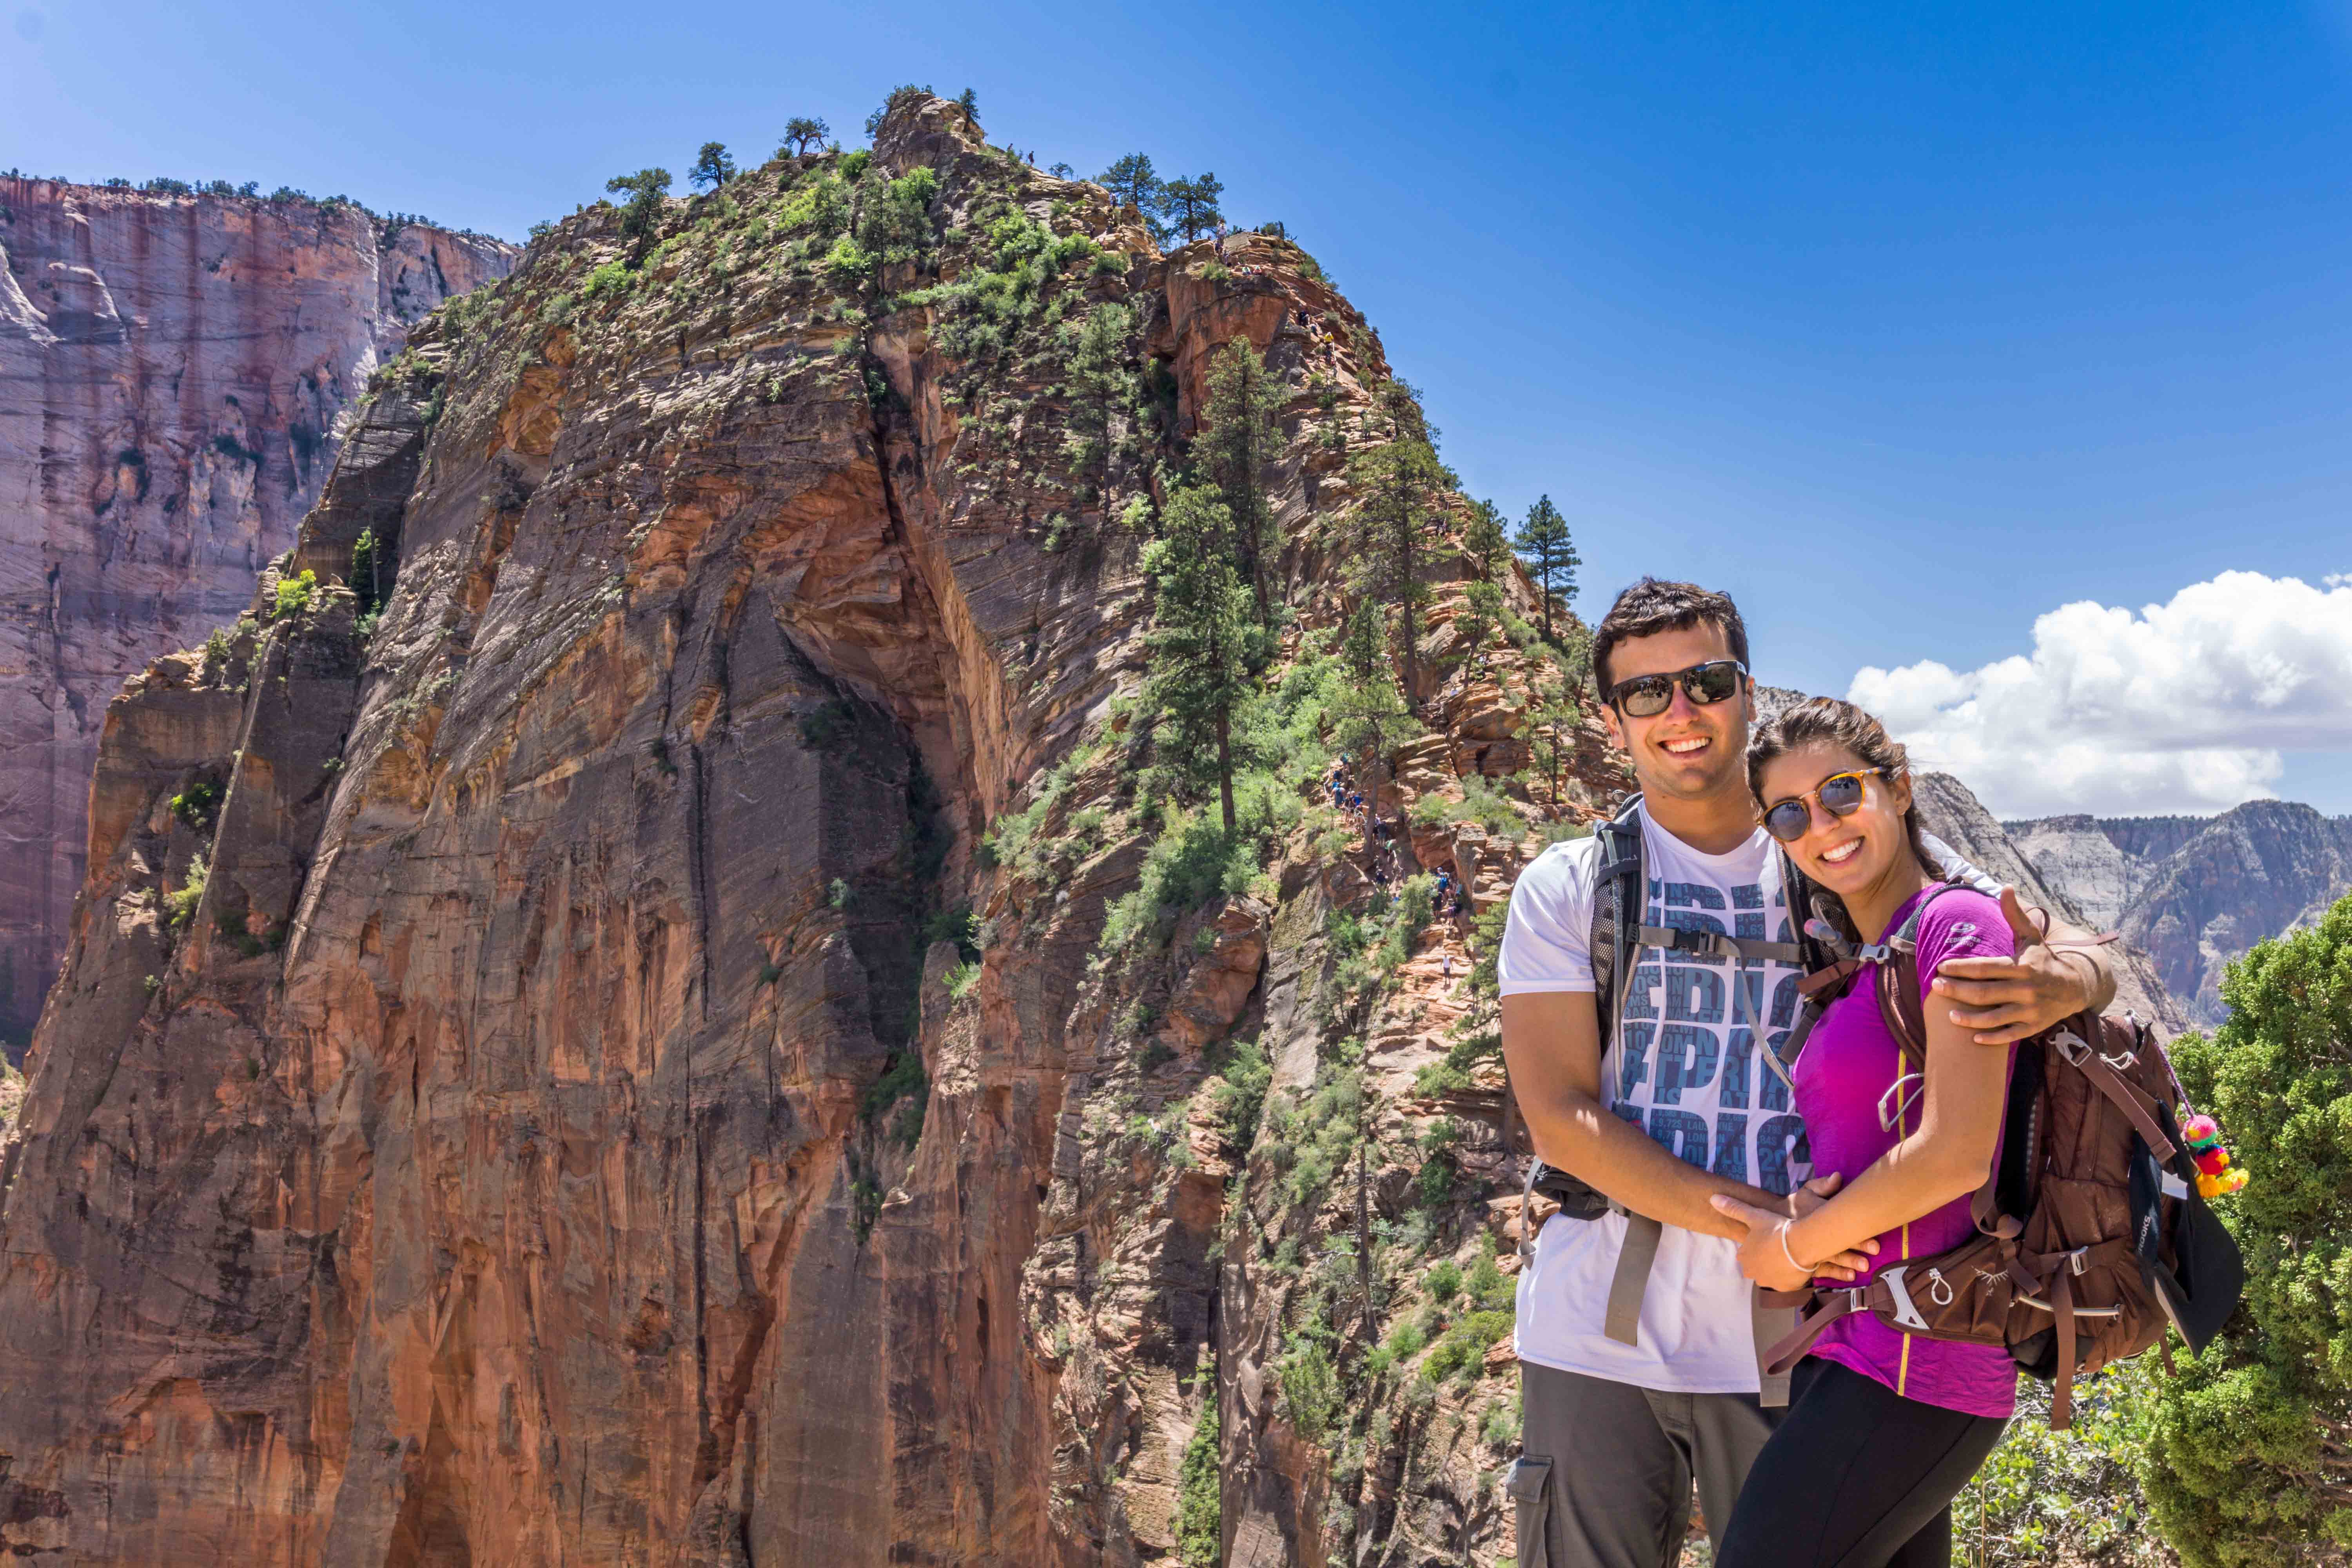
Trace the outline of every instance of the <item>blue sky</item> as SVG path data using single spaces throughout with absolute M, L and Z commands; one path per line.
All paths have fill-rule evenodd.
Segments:
M 847 137 L 896 81 L 976 89 L 987 133 L 1088 172 L 1139 148 L 1168 172 L 1217 172 L 1237 221 L 1282 217 L 1379 327 L 1398 371 L 1422 388 L 1465 487 L 1516 511 L 1549 491 L 1577 530 L 1591 613 L 1638 573 L 1691 575 L 1739 595 L 1763 679 L 1843 693 L 1863 666 L 1977 668 L 2036 650 L 2036 618 L 2084 598 L 2137 612 L 2232 571 L 2318 584 L 2352 569 L 2352 5 L 1759 6 L 1357 7 L 844 5 L 298 6 L 271 1 L 63 5 L 0 0 L 0 163 L 89 179 L 118 174 L 285 183 L 509 235 L 598 195 L 606 175 L 656 161 L 681 173 L 706 138 L 761 156 L 793 113 L 821 113 Z M 2053 675 L 2037 701 L 2092 705 L 2156 749 L 2221 744 L 2278 751 L 2277 793 L 2352 813 L 2352 697 L 2327 689 L 2346 641 L 2324 630 L 2284 656 L 2311 660 L 2295 724 L 2231 732 L 2244 691 L 2208 690 L 2177 737 L 2164 700 L 2126 712 Z M 2030 754 L 1982 762 L 1997 809 L 2151 810 L 2262 787 L 2262 767 L 2137 786 L 2079 768 L 2053 784 Z M 2311 614 L 2352 626 L 2349 590 L 2309 596 Z M 2235 647 L 2266 629 L 2223 626 L 2210 634 Z

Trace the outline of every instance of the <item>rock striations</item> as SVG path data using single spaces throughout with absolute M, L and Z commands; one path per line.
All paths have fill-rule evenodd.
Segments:
M 2306 805 L 2256 799 L 2213 818 L 2177 817 L 2102 819 L 2075 816 L 2008 824 L 2021 849 L 2046 877 L 2071 889 L 2088 913 L 2152 955 L 2163 981 L 2197 1024 L 2211 1027 L 2226 1016 L 2219 989 L 2229 962 L 2262 941 L 2309 924 L 2352 886 L 2352 817 L 2327 818 Z
M 195 642 L 244 607 L 264 563 L 288 547 L 335 459 L 339 416 L 413 324 L 446 299 L 509 271 L 518 253 L 501 242 L 414 224 L 385 225 L 351 205 L 145 193 L 0 177 L 0 1041 L 20 1050 L 65 948 L 69 905 L 84 877 L 85 804 L 108 698 L 155 657 Z
M 1465 930 L 1389 903 L 1350 826 L 1318 805 L 1318 648 L 1343 614 L 1349 441 L 1386 369 L 1375 337 L 1297 247 L 1259 237 L 1163 256 L 1098 187 L 1051 179 L 982 141 L 955 105 L 902 94 L 866 154 L 778 161 L 632 235 L 601 205 L 535 244 L 513 276 L 441 308 L 382 377 L 289 552 L 274 557 L 259 500 L 317 479 L 289 432 L 297 404 L 328 429 L 324 349 L 293 380 L 181 382 L 173 447 L 138 425 L 147 473 L 47 459 L 91 559 L 266 562 L 249 610 L 199 651 L 155 658 L 105 708 L 70 946 L 31 1047 L 32 1085 L 0 1173 L 0 1549 L 37 1561 L 165 1564 L 1006 1563 L 1260 1563 L 1491 1561 L 1512 1548 L 1495 1476 L 1510 1433 L 1507 1299 L 1517 1199 L 1499 1196 L 1501 1079 L 1463 943 Z M 1186 824 L 1146 790 L 1153 727 L 1133 703 L 1148 604 L 1124 510 L 1194 425 L 1213 352 L 1245 338 L 1286 383 L 1282 445 L 1265 471 L 1286 537 L 1284 675 L 1250 743 L 1279 787 L 1252 795 L 1253 865 L 1201 871 Z M 1528 679 L 1551 656 L 1523 642 L 1464 668 L 1458 558 L 1436 552 L 1418 729 L 1375 782 L 1421 868 L 1445 867 L 1491 912 L 1550 822 L 1622 784 L 1588 722 L 1560 803 L 1528 799 Z M 1134 394 L 1112 416 L 1116 461 L 1072 436 L 1065 325 L 1102 304 L 1127 308 Z M 64 354 L 63 303 L 100 404 L 147 385 L 98 370 L 123 308 L 80 259 L 42 326 Z M 194 277 L 276 216 L 175 212 Z M 236 579 L 181 567 L 190 595 L 154 635 L 194 644 Z

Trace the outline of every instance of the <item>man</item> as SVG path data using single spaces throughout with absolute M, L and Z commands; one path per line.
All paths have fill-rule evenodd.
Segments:
M 1743 764 L 1755 700 L 1744 626 L 1729 598 L 1692 585 L 1646 579 L 1623 592 L 1596 632 L 1592 662 L 1611 737 L 1628 752 L 1641 790 L 1642 927 L 1724 933 L 1718 952 L 1640 945 L 1614 985 L 1622 1005 L 1614 1051 L 1605 1048 L 1590 938 L 1602 849 L 1599 837 L 1556 845 L 1525 870 L 1515 889 L 1498 963 L 1504 1047 L 1517 1098 L 1539 1157 L 1605 1195 L 1612 1211 L 1592 1219 L 1553 1216 L 1518 1280 L 1517 1344 L 1523 1381 L 1524 1458 L 1513 1475 L 1522 1568 L 1660 1568 L 1679 1554 L 1694 1481 L 1717 1546 L 1740 1485 L 1779 1412 L 1759 1402 L 1755 1299 L 1735 1261 L 1737 1229 L 1709 1206 L 1717 1192 L 1768 1208 L 1820 1202 L 1832 1184 L 1805 1184 L 1811 1156 L 1784 1081 L 1761 1057 L 1783 1042 L 1797 1012 L 1795 930 L 1781 892 L 1779 849 L 1759 826 Z M 2006 1044 L 2112 998 L 2114 981 L 2096 952 L 2052 951 L 2025 927 L 2017 958 L 1949 964 L 1936 987 L 1983 1044 Z M 2012 891 L 2003 894 L 2013 925 L 2025 925 Z

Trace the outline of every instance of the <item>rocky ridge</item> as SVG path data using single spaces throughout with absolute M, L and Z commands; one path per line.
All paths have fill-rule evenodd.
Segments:
M 498 241 L 412 223 L 383 223 L 352 205 L 144 192 L 0 177 L 0 1043 L 21 1051 L 65 948 L 71 900 L 83 882 L 89 785 L 108 699 L 153 658 L 198 641 L 243 608 L 265 563 L 288 547 L 335 461 L 341 416 L 379 363 L 397 354 L 408 328 L 446 300 L 509 270 L 519 251 Z
M 2212 818 L 2176 817 L 2100 819 L 2080 815 L 2006 824 L 2023 853 L 2051 879 L 2072 889 L 2088 913 L 2150 954 L 2164 983 L 2196 1025 L 2214 1027 L 2226 1016 L 2219 988 L 2229 963 L 2260 942 L 2311 924 L 2352 886 L 2352 817 L 2327 818 L 2306 805 L 2256 799 Z
M 1374 887 L 1375 857 L 1451 869 L 1490 923 L 1519 865 L 1624 783 L 1587 722 L 1556 802 L 1527 774 L 1529 679 L 1559 656 L 1517 633 L 1473 668 L 1457 633 L 1463 562 L 1436 552 L 1417 732 L 1387 757 L 1379 804 L 1412 826 L 1397 851 L 1371 850 L 1319 800 L 1332 637 L 1346 607 L 1347 449 L 1387 368 L 1374 334 L 1296 246 L 1261 237 L 1163 256 L 1099 188 L 1040 175 L 941 100 L 904 95 L 866 154 L 778 161 L 630 236 L 601 205 L 535 244 L 513 275 L 443 307 L 384 374 L 291 551 L 267 563 L 247 614 L 199 650 L 154 659 L 106 710 L 69 952 L 32 1043 L 30 1090 L 0 1166 L 0 1545 L 27 1558 L 152 1563 L 1491 1563 L 1513 1549 L 1496 1475 L 1515 1430 L 1506 1311 L 1517 1201 L 1502 1189 L 1501 1073 L 1465 929 Z M 1134 312 L 1118 498 L 1148 494 L 1195 422 L 1212 355 L 1245 338 L 1286 382 L 1283 447 L 1266 471 L 1286 539 L 1281 676 L 1254 720 L 1247 860 L 1202 864 L 1198 822 L 1150 789 L 1153 726 L 1133 703 L 1146 607 L 1135 539 L 1073 469 L 1062 323 L 1106 303 Z

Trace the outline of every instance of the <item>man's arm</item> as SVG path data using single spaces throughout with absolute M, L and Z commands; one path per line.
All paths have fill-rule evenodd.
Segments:
M 1539 1156 L 1548 1163 L 1576 1175 L 1631 1212 L 1709 1235 L 1737 1238 L 1746 1231 L 1710 1205 L 1710 1198 L 1720 1193 L 1758 1207 L 1784 1207 L 1785 1199 L 1699 1169 L 1675 1156 L 1634 1126 L 1607 1110 L 1600 1100 L 1601 1055 L 1594 992 L 1541 992 L 1501 997 L 1502 1040 L 1514 1091 Z
M 2000 904 L 2016 938 L 2017 956 L 1948 960 L 1933 983 L 1934 993 L 1954 1004 L 1949 1016 L 1979 1044 L 2003 1045 L 2029 1037 L 2077 1013 L 2103 1011 L 2114 998 L 2116 984 L 2111 945 L 2059 949 L 2048 945 L 2039 926 L 2026 914 L 2012 887 L 2000 891 Z M 2081 941 L 2095 934 L 2053 920 L 2049 935 L 2051 941 Z

